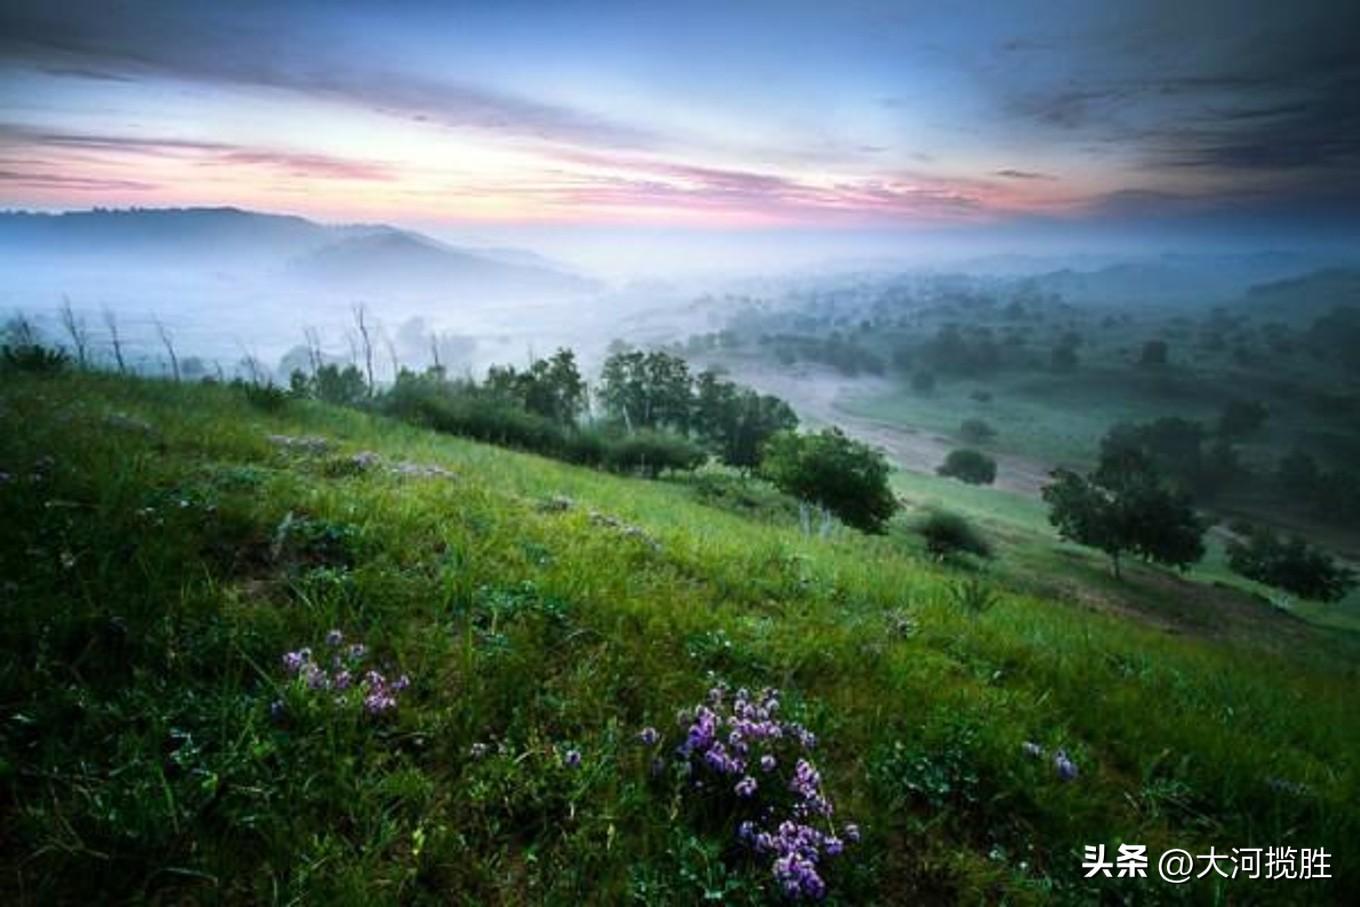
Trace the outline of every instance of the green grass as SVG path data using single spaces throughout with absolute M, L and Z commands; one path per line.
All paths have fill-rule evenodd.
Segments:
M 699 701 L 713 681 L 782 688 L 786 712 L 819 735 L 814 757 L 842 820 L 861 823 L 865 839 L 827 868 L 831 903 L 971 902 L 1336 902 L 1360 883 L 1359 692 L 1331 636 L 1301 624 L 1280 644 L 1284 616 L 1207 612 L 1241 633 L 1166 632 L 1145 620 L 1048 593 L 999 567 L 977 572 L 933 564 L 900 529 L 875 540 L 844 529 L 811 538 L 756 497 L 757 518 L 703 503 L 695 483 L 629 480 L 416 430 L 356 412 L 296 402 L 266 414 L 229 389 L 82 375 L 3 378 L 0 390 L 0 566 L 4 657 L 0 665 L 3 894 L 6 902 L 395 903 L 760 903 L 776 901 L 767 867 L 733 842 L 738 809 L 721 791 L 698 792 L 669 772 L 653 778 L 637 729 L 658 726 L 665 755 L 679 742 L 675 712 Z M 1334 854 L 1332 882 L 1204 881 L 1185 886 L 1081 878 L 1082 845 L 1123 841 L 1192 849 L 1280 845 L 1326 847 Z M 413 679 L 394 713 L 375 719 L 287 678 L 280 655 L 321 641 L 333 626 L 370 646 L 372 664 Z M 1036 520 L 1031 502 L 968 488 L 974 514 L 1020 533 Z M 347 458 L 360 450 L 451 470 L 454 479 L 352 469 Z M 1020 749 L 1025 739 L 1069 751 L 1082 773 L 1069 784 Z M 1055 547 L 1048 563 L 1100 587 L 1099 563 Z M 327 453 L 281 450 L 269 433 L 330 438 Z

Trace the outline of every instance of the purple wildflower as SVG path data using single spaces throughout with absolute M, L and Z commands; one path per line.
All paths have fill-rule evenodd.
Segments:
M 748 775 L 743 777 L 734 787 L 735 793 L 742 798 L 749 798 L 755 795 L 758 786 L 756 780 L 752 777 Z
M 332 629 L 325 635 L 325 641 L 328 646 L 335 647 L 339 646 L 343 641 L 343 634 L 341 630 L 337 629 Z
M 777 761 L 775 756 L 771 754 L 766 754 L 761 757 L 760 762 L 761 769 L 766 772 L 770 772 L 774 770 L 777 764 Z
M 843 851 L 844 845 L 843 841 L 839 838 L 833 835 L 826 835 L 823 840 L 823 848 L 825 853 L 829 856 L 837 856 Z
M 1055 769 L 1060 780 L 1066 782 L 1074 780 L 1079 774 L 1077 766 L 1070 760 L 1065 751 L 1060 749 L 1055 754 L 1053 762 Z
M 322 669 L 313 663 L 307 663 L 304 667 L 302 673 L 306 683 L 309 688 L 315 690 L 328 688 L 330 684 L 330 679 L 325 670 Z
M 351 673 L 347 670 L 340 670 L 333 676 L 333 685 L 335 689 L 344 691 L 350 687 L 353 679 Z
M 383 689 L 379 689 L 367 694 L 364 701 L 365 710 L 371 715 L 379 715 L 387 712 L 397 707 L 396 699 Z
M 858 843 L 861 839 L 861 832 L 859 826 L 854 823 L 848 823 L 843 826 L 842 835 L 847 842 L 854 843 Z
M 645 746 L 653 746 L 659 741 L 659 733 L 654 727 L 648 726 L 642 729 L 638 736 L 639 741 Z
M 580 766 L 582 759 L 581 753 L 575 749 L 570 749 L 565 754 L 563 760 L 564 764 L 569 768 L 574 769 Z
M 304 648 L 286 653 L 282 658 L 283 664 L 285 669 L 288 673 L 296 675 L 302 671 L 304 665 L 309 664 L 311 657 L 311 653 L 310 648 Z
M 813 861 L 796 853 L 788 853 L 776 859 L 773 868 L 774 877 L 786 895 L 795 899 L 805 898 L 820 899 L 825 893 L 825 884 L 817 872 Z

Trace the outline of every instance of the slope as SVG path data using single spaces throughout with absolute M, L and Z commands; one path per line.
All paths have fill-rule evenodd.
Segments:
M 1134 896 L 1147 903 L 1244 899 L 1286 903 L 1334 901 L 1357 884 L 1359 713 L 1353 668 L 1342 659 L 1173 634 L 970 580 L 915 556 L 897 538 L 871 539 L 846 531 L 821 540 L 701 505 L 685 484 L 622 479 L 412 429 L 354 412 L 297 402 L 266 412 L 235 390 L 92 375 L 4 376 L 0 387 L 0 559 L 4 604 L 0 745 L 6 902 L 186 900 L 390 903 L 777 902 L 770 859 L 737 837 L 750 806 L 724 779 L 674 755 L 686 732 L 675 718 L 715 684 L 782 689 L 783 715 L 817 735 L 808 751 L 837 807 L 827 831 L 857 822 L 863 838 L 822 865 L 831 903 L 955 902 L 1080 903 Z M 1321 847 L 1330 850 L 1332 880 L 1272 882 L 1210 878 L 1184 885 L 1082 877 L 1083 846 L 1145 843 L 1154 859 L 1164 848 Z M 384 678 L 342 689 L 327 673 L 355 642 L 366 648 L 355 664 Z M 305 646 L 327 677 L 287 669 Z M 758 796 L 784 797 L 780 763 Z M 1054 766 L 1062 749 L 1078 773 Z

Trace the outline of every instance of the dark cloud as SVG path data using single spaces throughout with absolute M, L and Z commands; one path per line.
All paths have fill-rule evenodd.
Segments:
M 1209 2 L 1156 0 L 1137 7 L 1118 7 L 1096 28 L 1070 35 L 1060 44 L 1017 38 L 1002 47 L 1025 52 L 1032 69 L 990 71 L 1004 111 L 1024 128 L 1046 130 L 1054 140 L 1109 146 L 1140 159 L 1148 171 L 1198 169 L 1253 185 L 1263 178 L 1278 181 L 1282 191 L 1296 191 L 1300 186 L 1360 182 L 1360 3 L 1307 0 L 1288 5 L 1249 0 L 1224 8 Z
M 1058 178 L 1050 174 L 1034 171 L 1029 171 L 1010 168 L 993 171 L 993 175 L 1009 179 L 1022 180 L 1054 180 Z
M 456 127 L 466 127 L 567 142 L 602 141 L 624 147 L 647 147 L 658 139 L 645 131 L 582 111 L 505 94 L 470 85 L 391 70 L 316 33 L 315 26 L 326 17 L 306 4 L 161 4 L 144 2 L 76 8 L 65 4 L 14 0 L 0 5 L 0 58 L 22 61 L 45 71 L 65 71 L 85 77 L 124 80 L 161 75 L 207 82 L 283 89 Z M 306 54 L 298 53 L 299 43 L 306 43 Z M 329 6 L 320 12 L 341 15 Z

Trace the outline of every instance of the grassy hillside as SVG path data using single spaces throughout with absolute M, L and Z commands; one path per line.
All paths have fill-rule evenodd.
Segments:
M 759 804 L 787 809 L 786 780 L 795 754 L 815 763 L 836 814 L 811 821 L 848 842 L 820 865 L 831 903 L 1335 902 L 1360 885 L 1360 703 L 1351 648 L 1302 626 L 1281 646 L 1276 623 L 1232 633 L 1195 633 L 983 581 L 927 561 L 901 535 L 804 537 L 793 520 L 753 519 L 703 503 L 690 484 L 623 479 L 411 429 L 348 410 L 298 402 L 264 413 L 231 389 L 87 375 L 4 377 L 0 389 L 0 635 L 0 863 L 4 902 L 579 903 L 778 902 L 770 858 L 740 839 L 741 821 L 766 821 Z M 815 748 L 788 742 L 755 798 L 734 795 L 730 778 L 674 754 L 689 726 L 676 721 L 717 686 L 780 689 L 781 717 L 816 734 Z M 1082 879 L 1082 846 L 1128 842 L 1163 848 L 1326 847 L 1332 854 L 1332 881 Z M 1240 620 L 1205 599 L 1205 625 Z M 1078 770 L 1066 781 L 1052 758 L 1061 748 Z

